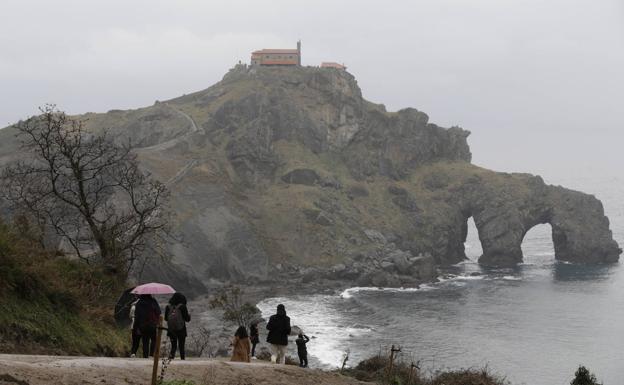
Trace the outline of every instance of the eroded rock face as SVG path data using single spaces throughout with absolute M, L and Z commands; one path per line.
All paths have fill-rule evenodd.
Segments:
M 463 250 L 463 243 L 466 237 L 466 221 L 471 215 L 474 219 L 483 249 L 483 255 L 478 259 L 481 264 L 493 266 L 510 266 L 523 261 L 521 245 L 525 235 L 534 225 L 548 223 L 552 228 L 552 236 L 556 259 L 579 263 L 608 263 L 617 261 L 622 250 L 614 240 L 601 203 L 594 196 L 556 186 L 546 185 L 541 178 L 525 174 L 502 175 L 504 179 L 511 179 L 508 185 L 499 185 L 500 181 L 486 178 L 467 178 L 452 195 L 456 224 L 454 234 L 461 234 L 460 238 L 455 240 L 455 247 L 450 246 L 451 250 Z M 462 258 L 462 252 L 449 259 Z
M 237 65 L 221 81 L 208 89 L 141 109 L 85 115 L 87 128 L 93 131 L 108 129 L 121 141 L 130 139 L 141 148 L 136 151 L 143 167 L 170 187 L 176 226 L 183 239 L 169 245 L 175 267 L 204 283 L 214 279 L 249 283 L 301 278 L 303 283 L 312 283 L 317 279 L 345 279 L 357 284 L 379 286 L 413 284 L 434 278 L 437 266 L 463 261 L 468 217 L 474 217 L 485 254 L 479 260 L 486 265 L 507 266 L 522 261 L 521 241 L 528 230 L 539 223 L 551 223 L 557 260 L 596 263 L 616 261 L 621 251 L 611 234 L 601 203 L 593 196 L 545 184 L 538 176 L 492 172 L 470 164 L 471 155 L 467 140 L 469 132 L 458 127 L 444 128 L 431 123 L 425 113 L 412 108 L 391 112 L 364 99 L 354 77 L 345 71 L 314 68 L 252 68 Z M 20 157 L 12 128 L 0 130 L 0 165 Z M 161 274 L 178 286 L 187 278 L 169 268 Z

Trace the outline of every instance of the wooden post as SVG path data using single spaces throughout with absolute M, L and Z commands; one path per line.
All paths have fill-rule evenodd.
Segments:
M 413 374 L 415 366 L 413 362 L 412 361 L 410 368 L 409 376 L 408 378 L 407 385 L 411 385 L 412 383 Z
M 151 385 L 157 385 L 157 375 L 159 358 L 162 332 L 163 320 L 163 315 L 160 315 L 158 323 L 156 339 L 156 344 L 154 350 L 154 354 L 153 369 L 152 374 Z
M 395 345 L 392 345 L 391 348 L 390 361 L 388 373 L 388 376 L 391 376 L 393 370 L 393 366 L 394 356 L 395 352 L 400 352 L 401 350 L 401 348 L 395 348 Z
M 408 379 L 407 385 L 411 385 L 412 383 L 413 375 L 414 373 L 414 369 L 419 369 L 419 366 L 420 360 L 415 364 L 413 361 L 410 366 L 410 371 Z

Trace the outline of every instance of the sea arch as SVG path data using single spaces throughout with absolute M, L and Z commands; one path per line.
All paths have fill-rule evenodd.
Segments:
M 510 191 L 501 191 L 485 183 L 474 183 L 467 188 L 461 189 L 462 197 L 456 200 L 459 204 L 461 236 L 461 254 L 465 255 L 464 244 L 467 234 L 467 223 L 469 218 L 473 217 L 483 251 L 478 260 L 480 264 L 488 266 L 512 266 L 523 262 L 522 242 L 529 230 L 540 224 L 550 224 L 555 259 L 578 263 L 608 263 L 618 261 L 621 250 L 612 236 L 601 202 L 593 196 L 561 187 L 547 185 L 538 177 L 527 176 L 528 180 L 521 194 Z

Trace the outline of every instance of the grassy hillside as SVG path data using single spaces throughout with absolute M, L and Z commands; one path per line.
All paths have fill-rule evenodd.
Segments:
M 9 225 L 0 222 L 0 326 L 0 352 L 23 353 L 110 355 L 122 355 L 127 347 L 126 332 L 117 329 L 113 322 L 112 312 L 117 282 L 83 263 L 68 260 L 62 256 L 45 250 L 39 246 L 36 238 L 32 237 L 26 222 Z

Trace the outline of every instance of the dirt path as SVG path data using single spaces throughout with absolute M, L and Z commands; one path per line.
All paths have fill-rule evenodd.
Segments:
M 147 152 L 162 151 L 166 150 L 187 139 L 191 135 L 199 131 L 200 130 L 195 121 L 191 116 L 175 107 L 171 105 L 167 104 L 165 105 L 170 108 L 175 112 L 179 114 L 183 117 L 190 123 L 190 127 L 189 131 L 174 138 L 169 140 L 152 146 L 140 148 L 139 150 Z
M 93 357 L 70 357 L 15 355 L 0 355 L 0 385 L 67 385 L 90 384 L 150 384 L 152 361 L 144 359 Z M 361 385 L 366 384 L 338 374 L 314 369 L 304 369 L 292 366 L 274 365 L 265 362 L 237 363 L 213 359 L 193 359 L 184 361 L 177 360 L 172 362 L 166 371 L 165 380 L 181 379 L 192 380 L 198 385 Z

